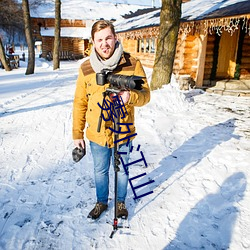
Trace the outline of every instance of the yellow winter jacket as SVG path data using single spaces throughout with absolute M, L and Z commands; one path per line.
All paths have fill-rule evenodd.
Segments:
M 112 120 L 106 121 L 102 120 L 100 132 L 97 132 L 97 130 L 101 109 L 98 104 L 102 105 L 103 93 L 109 86 L 109 83 L 102 86 L 96 84 L 96 74 L 91 67 L 89 59 L 88 61 L 83 62 L 79 70 L 79 73 L 76 85 L 75 95 L 73 105 L 73 140 L 84 138 L 84 133 L 85 125 L 87 125 L 86 132 L 86 137 L 91 141 L 103 146 L 107 145 L 110 148 L 114 146 L 114 133 L 109 129 L 114 127 Z M 138 90 L 134 89 L 130 90 L 130 98 L 128 102 L 125 106 L 127 113 L 124 118 L 120 119 L 120 123 L 131 123 L 134 125 L 129 125 L 129 131 L 128 126 L 122 125 L 120 126 L 123 133 L 119 133 L 119 140 L 136 133 L 134 123 L 134 106 L 142 106 L 148 103 L 150 99 L 150 91 L 143 68 L 139 60 L 137 60 L 128 54 L 124 52 L 119 64 L 116 69 L 112 72 L 113 74 L 130 75 L 142 76 L 144 83 L 142 86 L 142 90 Z M 119 144 L 127 142 L 127 138 L 119 142 Z M 130 140 L 134 139 L 134 136 L 130 138 Z M 103 114 L 106 118 L 107 115 Z

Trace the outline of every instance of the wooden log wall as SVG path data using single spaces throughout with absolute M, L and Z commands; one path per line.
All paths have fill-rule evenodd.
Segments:
M 198 45 L 197 36 L 193 35 L 184 36 L 183 34 L 179 34 L 177 42 L 177 46 L 173 69 L 173 73 L 180 75 L 188 74 L 194 79 L 196 78 L 197 68 L 197 59 L 199 50 Z M 141 38 L 133 39 L 128 39 L 124 36 L 120 36 L 119 38 L 123 46 L 124 50 L 130 53 L 135 57 L 139 59 L 145 67 L 153 68 L 154 64 L 156 47 L 154 53 L 147 52 L 146 50 L 141 51 L 140 49 L 138 50 L 139 43 L 145 43 L 147 38 L 146 36 Z M 155 37 L 155 48 L 157 44 L 157 39 Z M 150 37 L 149 40 L 154 38 Z
M 182 51 L 184 50 L 185 42 L 185 36 L 181 35 L 179 35 L 177 41 L 175 57 L 174 62 L 173 69 L 173 73 L 177 75 L 178 75 L 180 70 L 183 68 L 183 64 L 184 60 Z
M 73 52 L 73 39 L 69 38 L 61 38 L 60 51 L 68 51 Z
M 185 42 L 184 58 L 184 62 L 183 69 L 180 73 L 181 74 L 186 74 L 190 75 L 191 78 L 194 79 L 196 78 L 197 66 L 197 60 L 199 52 L 198 40 L 197 36 L 193 35 L 188 35 Z
M 120 42 L 122 43 L 124 51 L 128 52 L 132 54 L 135 54 L 136 53 L 137 41 L 138 40 L 131 39 L 127 40 L 125 39 L 121 39 Z
M 76 55 L 80 55 L 78 56 L 82 55 L 83 56 L 85 51 L 88 47 L 89 41 L 87 39 L 83 40 L 82 39 L 74 38 L 73 41 L 73 50 L 72 50 L 75 56 Z
M 155 53 L 151 53 L 144 51 L 145 52 L 139 51 L 138 50 L 138 41 L 140 40 L 130 39 L 125 39 L 121 38 L 120 41 L 122 43 L 124 51 L 128 52 L 133 56 L 136 58 L 138 58 L 145 67 L 153 68 L 155 57 Z
M 140 53 L 142 54 L 136 53 L 134 56 L 139 59 L 144 66 L 149 68 L 153 68 L 154 64 L 155 56 L 155 54 L 149 54 L 151 53 L 144 54 Z
M 212 35 L 208 34 L 207 41 L 206 57 L 205 62 L 204 72 L 204 76 L 203 80 L 206 82 L 210 81 L 211 73 L 212 73 L 213 63 L 214 52 L 215 42 L 215 34 Z
M 46 57 L 48 53 L 48 52 L 52 52 L 53 51 L 53 47 L 54 39 L 53 37 L 42 37 L 42 57 L 45 58 L 46 58 Z
M 189 75 L 192 79 L 196 79 L 197 69 L 197 60 L 199 51 L 198 40 L 197 42 L 198 37 L 194 35 L 186 35 L 188 36 L 179 35 L 178 37 L 176 51 L 173 70 L 173 73 L 177 75 L 177 76 L 182 75 Z
M 81 58 L 84 56 L 84 52 L 85 50 L 88 46 L 88 40 L 84 40 L 76 38 L 61 38 L 60 52 L 61 51 L 68 51 L 74 54 L 77 58 Z M 42 37 L 42 57 L 45 59 L 48 53 L 53 51 L 54 41 L 54 37 Z
M 54 18 L 31 18 L 32 25 L 34 29 L 39 29 L 39 27 L 47 28 L 50 27 L 54 27 L 55 22 Z M 84 20 L 76 20 L 66 19 L 62 19 L 61 22 L 61 27 L 86 27 L 86 21 Z

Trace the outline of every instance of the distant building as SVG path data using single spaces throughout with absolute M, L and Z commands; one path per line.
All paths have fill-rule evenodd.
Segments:
M 90 29 L 87 24 L 91 25 L 92 23 L 91 21 L 77 20 L 73 20 L 61 19 L 61 39 L 60 43 L 61 59 L 69 59 L 70 55 L 74 55 L 74 58 L 79 59 L 84 57 L 88 47 L 89 43 L 90 33 Z M 33 36 L 36 42 L 39 41 L 41 42 L 41 57 L 48 58 L 52 56 L 53 49 L 54 43 L 54 28 L 55 18 L 36 18 L 32 17 L 33 32 Z

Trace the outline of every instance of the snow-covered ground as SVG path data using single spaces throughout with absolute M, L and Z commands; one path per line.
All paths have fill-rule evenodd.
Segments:
M 136 116 L 137 137 L 133 145 L 140 145 L 149 167 L 145 167 L 141 162 L 130 166 L 130 177 L 146 173 L 146 175 L 133 181 L 135 185 L 152 180 L 156 181 L 138 191 L 139 194 L 151 189 L 153 193 L 135 201 L 130 186 L 127 199 L 127 206 L 129 211 L 128 228 L 119 229 L 113 239 L 109 238 L 111 231 L 114 214 L 113 207 L 113 172 L 111 168 L 110 198 L 109 209 L 98 222 L 91 223 L 85 218 L 95 203 L 95 189 L 93 175 L 93 164 L 88 143 L 87 154 L 79 163 L 73 163 L 71 155 L 73 145 L 71 137 L 72 103 L 77 75 L 81 61 L 61 62 L 61 69 L 53 71 L 51 63 L 37 57 L 35 74 L 25 76 L 25 63 L 21 61 L 21 67 L 8 72 L 0 70 L 0 249 L 6 250 L 29 249 L 85 250 L 94 249 L 154 250 L 187 249 L 250 249 L 250 194 L 249 190 L 250 176 L 250 99 L 207 94 L 199 90 L 179 91 L 174 81 L 160 90 L 152 91 L 150 104 L 137 109 Z M 132 161 L 138 159 L 140 152 L 131 152 Z M 149 79 L 152 70 L 146 69 Z

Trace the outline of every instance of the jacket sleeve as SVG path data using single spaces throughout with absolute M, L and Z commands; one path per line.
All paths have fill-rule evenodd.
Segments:
M 78 139 L 83 139 L 84 135 L 83 131 L 85 127 L 86 119 L 86 114 L 88 106 L 88 99 L 86 90 L 85 77 L 80 67 L 76 84 L 76 88 L 75 93 L 73 104 L 73 125 L 72 132 L 73 140 Z
M 146 75 L 142 66 L 141 62 L 138 60 L 137 59 L 134 75 L 141 76 L 143 77 L 144 85 L 143 83 L 142 88 L 143 89 L 139 90 L 134 89 L 130 91 L 130 98 L 128 102 L 128 105 L 140 107 L 146 104 L 150 101 L 150 89 L 148 85 Z

